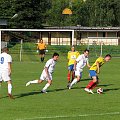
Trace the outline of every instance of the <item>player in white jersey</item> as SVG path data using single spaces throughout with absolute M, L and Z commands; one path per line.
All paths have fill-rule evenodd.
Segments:
M 0 86 L 2 83 L 2 81 L 7 82 L 8 86 L 8 96 L 13 99 L 12 92 L 12 84 L 10 76 L 11 76 L 11 68 L 12 58 L 8 53 L 8 49 L 9 48 L 5 47 L 2 49 L 2 53 L 0 55 Z
M 52 84 L 52 74 L 54 70 L 57 59 L 58 61 L 59 55 L 58 53 L 54 53 L 52 58 L 47 61 L 45 65 L 39 80 L 35 80 L 27 82 L 26 85 L 27 86 L 31 84 L 38 83 L 42 83 L 45 79 L 47 82 L 47 83 L 44 87 L 41 92 L 44 93 L 48 93 L 46 91 L 48 87 Z
M 90 66 L 88 60 L 89 50 L 85 49 L 87 50 L 84 50 L 84 53 L 80 55 L 79 55 L 74 64 L 74 67 L 76 79 L 75 77 L 74 79 L 70 85 L 69 84 L 69 88 L 70 90 L 72 86 L 78 82 L 79 82 L 82 76 L 82 72 L 84 67 L 87 65 L 89 68 Z

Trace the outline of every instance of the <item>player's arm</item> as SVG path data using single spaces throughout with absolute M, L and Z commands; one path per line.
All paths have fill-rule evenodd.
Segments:
M 44 68 L 47 76 L 50 81 L 50 76 L 48 70 L 51 64 L 51 60 L 48 60 L 46 63 L 45 67 Z
M 45 67 L 45 71 L 48 78 L 50 80 L 49 72 L 48 71 L 48 67 Z
M 70 59 L 70 52 L 68 52 L 67 59 L 67 67 Z
M 89 63 L 87 63 L 87 67 L 90 68 L 91 67 Z
M 74 70 L 76 70 L 77 61 L 78 62 L 82 60 L 82 56 L 79 55 L 75 61 L 74 64 Z
M 45 49 L 47 49 L 47 45 L 45 43 Z
M 8 62 L 8 69 L 9 75 L 11 75 L 12 69 L 12 67 L 11 62 Z
M 80 54 L 77 50 L 77 58 Z
M 11 75 L 12 69 L 12 58 L 9 54 L 7 61 L 8 59 L 7 63 L 8 61 L 8 69 L 9 75 Z
M 74 70 L 76 70 L 77 61 L 75 59 L 74 66 Z
M 90 68 L 91 67 L 89 63 L 89 60 L 87 58 L 87 67 Z
M 100 72 L 99 62 L 97 61 L 96 60 L 97 70 L 98 75 Z
M 39 42 L 37 45 L 37 50 L 39 50 Z

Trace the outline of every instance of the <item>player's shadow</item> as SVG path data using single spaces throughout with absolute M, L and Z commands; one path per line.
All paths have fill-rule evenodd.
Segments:
M 19 98 L 27 96 L 29 96 L 37 94 L 41 94 L 41 92 L 39 91 L 34 91 L 32 92 L 22 93 L 17 95 L 13 95 L 16 97 L 14 98 Z
M 31 92 L 23 93 L 17 95 L 13 95 L 16 97 L 14 98 L 19 98 L 27 96 L 30 96 L 38 94 L 44 94 L 46 93 L 42 93 L 39 91 L 35 91 Z M 56 92 L 66 90 L 69 88 L 60 88 L 58 89 L 49 90 L 46 92 L 50 93 L 48 92 Z
M 66 88 L 62 88 L 50 90 L 47 91 L 49 92 L 57 92 L 61 91 L 68 90 L 67 86 Z
M 86 78 L 88 79 L 81 79 L 80 81 L 84 82 L 82 81 L 89 81 L 93 79 L 89 78 Z
M 115 84 L 102 84 L 97 86 L 98 87 L 105 87 L 110 86 Z
M 102 90 L 105 92 L 112 91 L 120 90 L 120 88 L 112 88 L 110 89 L 106 89 Z

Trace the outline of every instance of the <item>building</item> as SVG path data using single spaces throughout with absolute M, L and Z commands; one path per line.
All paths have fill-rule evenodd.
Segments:
M 53 30 L 51 29 L 56 29 L 56 31 L 54 32 L 40 32 L 40 38 L 41 38 L 47 42 L 48 40 L 49 42 L 49 44 L 66 45 L 70 45 L 74 44 L 72 45 L 87 44 L 101 44 L 101 42 L 106 45 L 117 45 L 119 44 L 120 46 L 120 27 L 82 27 L 78 25 L 79 26 L 63 27 L 47 27 L 47 29 Z M 59 32 L 60 29 L 66 30 L 66 29 L 70 30 L 74 30 L 74 38 L 72 42 L 72 32 L 68 31 L 68 32 L 65 31 Z

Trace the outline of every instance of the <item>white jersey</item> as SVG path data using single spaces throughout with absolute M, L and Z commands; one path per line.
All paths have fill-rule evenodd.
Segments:
M 77 68 L 81 69 L 85 67 L 88 62 L 88 57 L 85 57 L 84 54 L 81 54 L 81 56 L 80 54 L 76 60 L 77 62 L 76 68 Z
M 55 66 L 56 62 L 57 61 L 53 60 L 53 58 L 52 58 L 48 60 L 45 65 L 44 68 L 48 68 L 48 72 L 51 73 L 53 73 Z M 45 71 L 45 70 L 46 69 L 42 70 Z
M 8 70 L 8 63 L 11 62 L 12 62 L 12 57 L 8 54 L 4 52 L 0 54 L 0 71 L 7 70 Z

